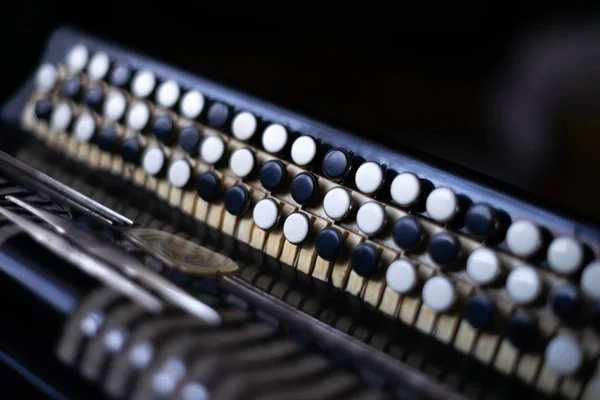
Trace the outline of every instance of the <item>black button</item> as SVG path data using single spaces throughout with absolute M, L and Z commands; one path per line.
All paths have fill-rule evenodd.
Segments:
M 100 85 L 93 85 L 88 87 L 86 91 L 84 100 L 87 106 L 96 111 L 101 111 L 102 105 L 104 98 L 104 93 Z
M 417 248 L 422 243 L 424 236 L 424 230 L 420 221 L 416 218 L 409 216 L 401 218 L 396 222 L 392 231 L 392 236 L 396 244 L 403 249 L 409 250 Z
M 218 128 L 223 126 L 227 121 L 229 117 L 229 108 L 225 104 L 219 103 L 213 103 L 210 107 L 207 113 L 207 121 L 210 126 Z
M 428 246 L 428 252 L 432 260 L 437 264 L 441 266 L 448 266 L 454 264 L 458 259 L 461 247 L 459 240 L 454 235 L 443 232 L 444 233 L 439 233 L 432 237 Z
M 575 287 L 571 286 L 564 286 L 556 289 L 552 294 L 551 303 L 553 311 L 559 318 L 567 320 L 576 318 L 579 314 L 583 306 L 582 299 Z
M 118 136 L 116 131 L 112 126 L 102 127 L 95 139 L 98 146 L 104 151 L 111 152 L 115 150 L 118 139 Z
M 521 350 L 526 350 L 530 348 L 534 345 L 537 335 L 537 323 L 532 317 L 526 314 L 516 314 L 511 317 L 507 324 L 506 333 L 509 340 L 515 347 Z
M 281 161 L 275 160 L 271 160 L 264 164 L 261 169 L 260 174 L 260 179 L 261 183 L 266 190 L 271 191 L 275 191 L 281 188 L 285 182 L 286 175 L 286 171 L 285 167 Z
M 219 196 L 221 189 L 221 183 L 219 177 L 215 174 L 211 172 L 207 172 L 202 174 L 198 178 L 196 187 L 198 195 L 205 201 L 210 202 L 214 200 Z
M 335 148 L 328 151 L 323 158 L 322 168 L 325 176 L 333 180 L 340 181 L 347 175 L 350 170 L 351 165 L 350 154 L 346 150 L 339 148 Z
M 363 243 L 355 248 L 351 256 L 351 261 L 352 269 L 360 276 L 366 277 L 374 275 L 380 269 L 380 261 L 381 255 L 379 250 L 374 245 Z
M 330 227 L 321 231 L 315 238 L 315 247 L 318 255 L 323 259 L 327 261 L 334 261 L 341 256 L 345 246 L 345 241 L 341 232 L 334 228 Z
M 79 95 L 81 88 L 81 81 L 79 76 L 71 76 L 64 81 L 61 88 L 61 92 L 63 96 L 74 99 Z
M 488 297 L 481 295 L 476 295 L 468 300 L 464 312 L 464 317 L 474 329 L 483 330 L 489 328 L 493 325 L 496 313 L 496 307 L 493 301 L 491 301 Z
M 307 205 L 313 203 L 318 200 L 319 196 L 318 183 L 316 178 L 312 175 L 308 173 L 300 173 L 293 178 L 291 185 L 291 194 L 293 199 L 299 204 L 303 205 Z
M 157 138 L 163 142 L 168 143 L 172 139 L 174 127 L 174 124 L 171 118 L 165 115 L 157 116 L 153 121 L 152 126 L 152 131 Z
M 478 203 L 471 206 L 465 214 L 465 225 L 468 231 L 474 236 L 482 239 L 491 237 L 496 232 L 497 226 L 497 218 L 495 210 L 489 205 L 481 203 Z
M 45 98 L 40 98 L 42 99 L 37 100 L 34 107 L 34 112 L 37 118 L 40 119 L 46 119 L 49 117 L 52 110 L 52 105 L 49 100 Z
M 179 144 L 182 149 L 191 154 L 195 154 L 198 152 L 199 144 L 201 136 L 199 130 L 194 126 L 189 126 L 184 128 L 180 131 L 179 138 Z
M 247 190 L 243 187 L 239 185 L 236 185 L 228 189 L 226 193 L 225 192 L 224 202 L 226 210 L 231 214 L 235 216 L 240 216 L 244 214 L 247 210 L 249 205 L 249 195 Z
M 137 163 L 141 154 L 141 149 L 142 151 L 141 145 L 139 141 L 136 137 L 129 137 L 123 141 L 121 148 L 121 155 L 124 161 L 132 163 Z
M 110 77 L 110 83 L 118 87 L 125 87 L 129 82 L 132 76 L 132 71 L 128 68 L 122 65 L 115 65 L 111 72 Z
M 591 323 L 596 332 L 600 333 L 600 302 L 595 304 L 592 310 Z

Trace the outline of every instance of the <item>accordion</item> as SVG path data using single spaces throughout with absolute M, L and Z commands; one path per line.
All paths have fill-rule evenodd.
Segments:
M 61 28 L 51 36 L 37 70 L 2 108 L 2 152 L 0 156 L 0 260 L 4 321 L 1 332 L 0 355 L 5 365 L 48 398 L 133 399 L 488 399 L 520 398 L 600 399 L 600 261 L 600 229 L 593 224 L 526 200 L 488 179 L 483 179 L 326 125 L 73 30 Z

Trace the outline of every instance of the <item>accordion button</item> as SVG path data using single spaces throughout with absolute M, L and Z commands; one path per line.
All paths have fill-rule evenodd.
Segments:
M 411 262 L 405 259 L 400 259 L 392 262 L 388 267 L 386 273 L 386 282 L 388 287 L 395 292 L 402 294 L 406 294 L 414 290 L 418 282 L 418 278 L 415 265 Z
M 335 148 L 328 151 L 323 158 L 322 169 L 325 176 L 330 179 L 338 182 L 344 179 L 349 172 L 351 167 L 350 154 L 343 149 Z
M 249 194 L 246 188 L 240 185 L 236 185 L 228 189 L 226 193 L 225 192 L 224 202 L 226 210 L 231 214 L 235 216 L 241 216 L 247 211 L 249 204 Z
M 198 150 L 198 146 L 200 142 L 201 137 L 200 132 L 197 127 L 193 126 L 188 126 L 182 129 L 179 134 L 179 144 L 182 149 L 191 154 L 195 154 Z
M 156 138 L 160 140 L 165 143 L 169 143 L 173 137 L 174 129 L 174 125 L 173 121 L 169 116 L 165 115 L 161 115 L 156 117 L 153 121 L 152 126 L 152 131 Z
M 139 159 L 142 147 L 139 141 L 136 137 L 129 137 L 124 140 L 121 147 L 121 155 L 124 161 L 132 163 L 137 163 Z
M 377 273 L 380 268 L 381 255 L 379 249 L 371 244 L 363 243 L 356 247 L 352 253 L 351 260 L 352 269 L 360 276 L 367 277 L 371 276 Z
M 492 283 L 497 280 L 497 279 L 501 273 L 501 264 L 499 259 L 493 250 L 486 248 L 476 248 L 469 256 L 466 263 L 466 271 L 468 276 L 476 283 L 482 285 L 487 285 Z
M 433 190 L 426 199 L 426 210 L 430 218 L 441 223 L 446 223 L 451 221 L 455 217 L 458 212 L 458 199 L 455 193 L 448 188 L 442 187 Z
M 467 301 L 464 312 L 464 317 L 474 329 L 484 330 L 493 326 L 496 314 L 496 308 L 495 303 L 485 296 L 481 295 L 476 295 Z
M 542 234 L 540 228 L 532 222 L 524 220 L 519 220 L 511 224 L 507 231 L 506 238 L 506 243 L 509 250 L 517 256 L 526 258 L 534 255 L 541 249 L 543 242 Z
M 510 342 L 519 350 L 528 350 L 534 345 L 538 332 L 537 324 L 534 318 L 526 314 L 519 313 L 512 316 L 509 320 L 506 329 L 506 335 Z
M 221 183 L 219 177 L 215 174 L 211 172 L 207 172 L 200 175 L 197 180 L 196 190 L 200 198 L 208 202 L 212 202 L 214 200 L 219 196 L 221 189 Z
M 583 247 L 579 242 L 572 238 L 563 236 L 553 240 L 548 249 L 547 254 L 547 260 L 551 269 L 557 273 L 563 275 L 569 275 L 575 273 L 582 265 L 584 258 L 584 251 Z
M 102 109 L 102 105 L 104 98 L 104 93 L 101 86 L 96 84 L 97 85 L 89 85 L 85 93 L 84 100 L 85 104 L 90 108 L 96 111 L 100 111 Z
M 585 295 L 595 300 L 600 300 L 600 261 L 594 261 L 586 266 L 581 276 L 581 289 L 584 294 Z
M 246 178 L 251 174 L 254 169 L 255 165 L 255 160 L 254 153 L 250 150 L 246 148 L 241 148 L 234 151 L 231 155 L 229 163 L 229 166 L 234 175 L 240 178 Z
M 106 126 L 101 129 L 96 137 L 96 143 L 101 150 L 105 151 L 110 152 L 114 151 L 117 145 L 118 139 L 118 135 L 115 129 L 110 126 Z
M 421 183 L 419 178 L 415 175 L 411 173 L 401 173 L 394 178 L 390 187 L 390 192 L 392 200 L 397 204 L 401 206 L 406 207 L 413 205 L 418 201 L 421 194 Z
M 79 76 L 71 76 L 64 80 L 61 87 L 61 92 L 64 97 L 68 98 L 73 99 L 77 98 L 80 93 L 81 89 L 81 80 Z
M 148 124 L 150 117 L 150 111 L 147 105 L 144 102 L 138 101 L 132 104 L 129 109 L 126 116 L 126 123 L 129 128 L 135 131 L 140 132 L 144 131 Z
M 284 222 L 283 231 L 285 237 L 287 241 L 295 245 L 298 245 L 306 241 L 309 235 L 310 231 L 310 221 L 307 215 L 301 212 L 295 212 L 288 216 Z
M 291 155 L 292 161 L 296 164 L 300 166 L 304 166 L 309 165 L 313 161 L 316 156 L 317 152 L 317 145 L 315 141 L 312 137 L 308 136 L 301 136 L 294 141 L 291 148 Z
M 191 178 L 192 174 L 192 170 L 190 165 L 187 161 L 182 159 L 178 159 L 173 162 L 170 166 L 168 172 L 168 180 L 174 187 L 178 188 L 182 188 L 186 186 L 189 182 Z
M 77 142 L 82 143 L 87 143 L 91 141 L 94 135 L 96 128 L 96 124 L 94 118 L 91 113 L 85 112 L 80 115 L 76 118 L 73 128 L 73 135 Z
M 123 116 L 125 112 L 127 104 L 124 96 L 121 92 L 116 90 L 113 90 L 108 93 L 103 109 L 103 113 L 106 119 L 112 122 L 120 120 Z
M 203 161 L 209 164 L 215 164 L 220 161 L 223 157 L 225 153 L 225 144 L 223 140 L 218 136 L 213 135 L 205 137 L 200 146 L 200 155 Z
M 583 303 L 580 295 L 574 286 L 564 286 L 558 288 L 552 293 L 550 301 L 554 314 L 564 320 L 571 320 L 579 316 L 583 306 Z
M 383 184 L 384 180 L 384 172 L 382 167 L 378 163 L 372 162 L 366 162 L 359 167 L 356 173 L 355 178 L 356 187 L 362 192 L 366 194 L 372 194 L 379 190 Z
M 260 174 L 260 180 L 263 187 L 267 190 L 271 192 L 275 191 L 281 188 L 285 182 L 286 175 L 286 171 L 285 167 L 281 161 L 275 160 L 271 160 L 264 164 L 261 169 Z
M 89 59 L 89 52 L 87 48 L 82 44 L 78 44 L 71 49 L 67 55 L 66 60 L 67 65 L 71 73 L 77 73 L 85 69 Z
M 234 137 L 239 140 L 245 141 L 251 138 L 254 134 L 256 130 L 257 126 L 257 121 L 253 114 L 245 111 L 237 114 L 233 119 L 231 126 L 231 130 Z
M 288 133 L 285 127 L 279 124 L 271 124 L 264 130 L 262 138 L 262 145 L 265 150 L 270 153 L 278 153 L 282 151 L 286 145 L 288 140 Z
M 548 344 L 545 351 L 545 363 L 559 375 L 571 375 L 576 373 L 582 366 L 584 359 L 583 353 L 579 344 L 573 337 L 565 335 L 559 335 L 552 339 Z
M 342 187 L 334 187 L 328 191 L 323 200 L 323 207 L 324 211 L 328 217 L 334 220 L 341 220 L 348 216 L 353 206 L 353 200 L 349 191 Z
M 125 87 L 129 83 L 132 76 L 132 71 L 127 67 L 123 65 L 115 65 L 111 72 L 110 77 L 110 83 L 117 87 Z
M 436 312 L 444 312 L 449 310 L 454 304 L 456 300 L 456 294 L 453 283 L 448 278 L 438 275 L 430 278 L 425 284 L 422 291 L 422 296 L 424 304 Z
M 392 236 L 395 243 L 401 248 L 407 250 L 412 250 L 418 248 L 422 243 L 425 236 L 425 232 L 421 223 L 418 219 L 411 216 L 406 216 L 401 218 L 396 222 L 392 231 Z
M 317 234 L 315 240 L 315 247 L 318 255 L 323 259 L 327 261 L 334 261 L 341 257 L 342 254 L 345 247 L 345 241 L 344 237 L 340 231 L 332 227 L 328 227 Z
M 497 231 L 498 226 L 496 212 L 490 205 L 479 203 L 471 206 L 467 211 L 465 215 L 465 225 L 470 234 L 478 238 L 484 239 L 492 237 Z
M 517 304 L 529 304 L 536 300 L 542 292 L 542 281 L 537 271 L 533 267 L 525 266 L 518 266 L 509 273 L 506 283 L 506 288 L 509 295 Z
M 59 132 L 67 130 L 67 129 L 71 123 L 72 117 L 72 113 L 71 109 L 67 103 L 59 103 L 53 110 L 51 115 L 50 122 L 51 128 Z
M 145 98 L 149 96 L 153 91 L 155 87 L 156 83 L 156 78 L 153 72 L 147 69 L 138 72 L 134 77 L 131 84 L 131 91 L 134 96 L 140 98 Z
M 225 125 L 229 118 L 229 107 L 222 103 L 212 103 L 207 113 L 207 121 L 209 125 L 216 128 L 220 128 Z
M 52 106 L 51 102 L 47 99 L 46 98 L 42 98 L 38 100 L 37 100 L 34 107 L 34 112 L 37 118 L 40 119 L 47 119 L 50 115 L 52 111 Z
M 47 92 L 54 88 L 54 87 L 58 81 L 58 73 L 56 68 L 53 64 L 49 63 L 43 63 L 37 71 L 35 78 L 37 89 L 43 92 Z
M 357 226 L 361 232 L 370 236 L 375 235 L 381 231 L 385 225 L 386 221 L 386 214 L 384 208 L 377 202 L 372 201 L 364 204 L 358 209 L 356 220 Z
M 291 195 L 295 202 L 302 205 L 308 205 L 316 202 L 319 197 L 319 189 L 317 180 L 311 173 L 300 173 L 293 178 L 291 185 Z
M 461 247 L 460 242 L 455 235 L 443 232 L 433 236 L 430 241 L 428 247 L 428 252 L 432 260 L 437 264 L 441 266 L 449 266 L 456 263 L 460 255 Z
M 149 174 L 153 176 L 157 175 L 163 170 L 165 162 L 165 155 L 162 149 L 158 147 L 154 146 L 146 149 L 143 156 L 142 161 L 142 165 L 145 171 Z
M 261 229 L 265 231 L 269 231 L 275 227 L 278 221 L 279 217 L 279 207 L 276 201 L 272 199 L 263 199 L 256 204 L 253 211 L 253 218 L 256 225 Z
M 203 95 L 199 92 L 195 90 L 191 90 L 186 93 L 182 98 L 180 102 L 180 111 L 182 115 L 186 118 L 191 119 L 196 119 L 200 114 L 204 107 L 205 100 Z
M 177 102 L 179 98 L 180 94 L 180 88 L 178 84 L 173 80 L 168 80 L 160 85 L 157 91 L 156 98 L 157 103 L 162 107 L 167 109 L 173 107 Z
M 101 80 L 105 78 L 110 68 L 110 59 L 107 53 L 102 52 L 98 52 L 93 55 L 88 66 L 87 73 L 90 80 Z

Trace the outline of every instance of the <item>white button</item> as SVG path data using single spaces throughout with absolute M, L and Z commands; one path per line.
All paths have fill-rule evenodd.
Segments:
M 304 166 L 310 164 L 314 159 L 317 153 L 317 148 L 315 140 L 309 136 L 300 136 L 293 144 L 291 150 L 291 157 L 294 163 L 300 166 Z
M 188 183 L 191 177 L 192 173 L 191 166 L 187 161 L 182 159 L 178 159 L 171 164 L 168 171 L 168 180 L 174 187 L 181 188 L 185 187 Z
M 506 243 L 509 250 L 518 257 L 529 257 L 535 254 L 542 247 L 542 234 L 538 226 L 531 222 L 526 220 L 519 220 L 511 224 L 507 231 L 506 238 Z
M 232 133 L 235 138 L 242 141 L 245 141 L 251 138 L 254 134 L 256 130 L 257 125 L 257 121 L 253 114 L 244 111 L 237 114 L 234 118 L 232 122 Z
M 310 227 L 310 222 L 307 216 L 300 212 L 296 212 L 292 214 L 285 220 L 283 228 L 284 235 L 287 241 L 293 244 L 299 244 L 305 241 L 309 235 Z
M 473 251 L 467 260 L 466 269 L 468 276 L 476 283 L 484 285 L 494 282 L 498 277 L 501 272 L 501 264 L 496 254 L 493 250 L 486 248 L 478 248 Z
M 174 80 L 170 80 L 161 84 L 158 89 L 156 97 L 159 105 L 165 108 L 170 108 L 174 106 L 177 102 L 179 98 L 180 94 L 180 88 L 178 84 Z
M 135 97 L 144 98 L 150 95 L 154 89 L 156 82 L 156 78 L 154 74 L 149 70 L 142 70 L 137 73 L 134 78 L 132 84 L 132 93 Z
M 328 191 L 323 200 L 323 207 L 324 211 L 328 217 L 334 220 L 339 220 L 345 218 L 350 212 L 352 207 L 353 201 L 352 197 L 349 191 L 341 187 L 334 187 Z
M 193 119 L 197 118 L 200 114 L 204 106 L 204 98 L 202 94 L 197 91 L 193 90 L 187 92 L 182 98 L 180 104 L 180 111 L 183 116 L 189 119 Z
M 158 147 L 149 147 L 144 153 L 142 160 L 142 165 L 145 171 L 151 175 L 157 175 L 162 169 L 164 165 L 165 161 L 165 156 L 163 151 Z
M 286 128 L 281 125 L 277 124 L 273 124 L 268 126 L 263 133 L 262 140 L 262 145 L 266 151 L 272 153 L 276 153 L 280 152 L 284 148 L 287 143 L 288 138 L 288 134 Z
M 378 202 L 367 202 L 358 209 L 356 220 L 358 228 L 364 233 L 368 235 L 375 235 L 383 229 L 386 221 L 386 216 L 384 208 Z
M 88 66 L 87 73 L 90 80 L 100 80 L 104 79 L 108 72 L 110 67 L 110 59 L 107 53 L 102 52 L 98 52 L 93 55 Z
M 96 125 L 93 116 L 88 112 L 84 112 L 76 119 L 73 130 L 74 136 L 77 142 L 81 143 L 85 143 L 89 142 L 92 138 L 94 134 Z
M 263 199 L 258 202 L 254 208 L 253 213 L 253 218 L 256 225 L 261 229 L 265 231 L 271 230 L 277 223 L 279 216 L 279 208 L 277 203 L 272 199 Z
M 568 275 L 577 271 L 581 266 L 584 256 L 583 246 L 577 241 L 569 237 L 558 237 L 552 241 L 547 252 L 547 260 L 551 269 L 556 272 L 563 275 Z
M 420 179 L 412 173 L 401 173 L 395 177 L 391 184 L 390 191 L 392 199 L 395 203 L 401 206 L 410 206 L 418 201 L 421 191 L 421 186 Z
M 542 281 L 537 271 L 533 267 L 525 266 L 518 266 L 509 275 L 506 282 L 506 288 L 509 295 L 517 304 L 527 304 L 532 302 L 538 298 L 542 291 Z
M 57 131 L 65 131 L 69 126 L 71 122 L 72 118 L 72 113 L 71 109 L 67 103 L 59 103 L 52 112 L 50 120 L 50 124 L 53 129 Z
M 582 366 L 584 357 L 580 346 L 574 338 L 566 335 L 560 335 L 552 339 L 548 344 L 545 351 L 545 363 L 559 375 L 571 375 L 577 372 L 580 368 Z
M 411 291 L 416 287 L 418 280 L 416 269 L 413 263 L 407 260 L 401 259 L 393 262 L 389 265 L 386 274 L 386 282 L 388 287 L 392 290 L 398 293 L 403 294 L 409 293 Z
M 53 64 L 49 63 L 43 63 L 39 68 L 36 74 L 36 85 L 39 90 L 45 92 L 49 91 L 56 85 L 58 78 L 58 74 L 56 68 Z
M 586 266 L 581 276 L 581 288 L 584 294 L 589 297 L 595 300 L 600 300 L 600 261 L 594 261 Z
M 120 91 L 112 90 L 107 94 L 107 97 L 103 107 L 103 113 L 106 118 L 110 121 L 117 121 L 122 118 L 126 108 L 126 100 L 123 94 Z
M 89 51 L 84 45 L 80 44 L 73 47 L 70 51 L 67 56 L 67 65 L 71 73 L 76 73 L 82 71 L 85 67 L 88 61 L 89 55 Z
M 203 161 L 209 164 L 214 164 L 218 162 L 223 158 L 225 151 L 225 145 L 224 141 L 219 137 L 214 135 L 205 137 L 200 146 L 200 154 Z
M 234 151 L 231 155 L 229 163 L 230 168 L 235 175 L 241 178 L 244 178 L 250 175 L 254 168 L 255 162 L 254 153 L 253 155 L 252 151 L 246 148 L 242 148 Z
M 132 104 L 129 109 L 127 113 L 126 119 L 126 123 L 128 127 L 135 131 L 141 131 L 147 126 L 150 116 L 150 111 L 148 107 L 145 103 L 141 101 L 137 101 Z
M 438 188 L 432 191 L 427 198 L 426 203 L 426 209 L 429 216 L 433 219 L 441 223 L 449 222 L 451 219 L 455 217 L 458 211 L 458 200 L 456 194 L 448 188 L 442 187 L 443 188 Z
M 456 299 L 456 295 L 454 287 L 451 281 L 445 277 L 439 276 L 434 276 L 427 281 L 423 287 L 422 296 L 424 304 L 436 312 L 444 312 L 450 309 L 454 304 Z
M 355 178 L 355 182 L 358 189 L 362 192 L 366 194 L 371 194 L 379 190 L 383 183 L 384 177 L 383 171 L 380 165 L 374 162 L 366 162 L 359 167 L 356 173 Z

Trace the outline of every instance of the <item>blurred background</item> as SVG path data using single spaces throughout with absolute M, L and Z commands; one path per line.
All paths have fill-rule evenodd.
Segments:
M 593 6 L 526 6 L 497 8 L 481 5 L 440 7 L 429 4 L 408 6 L 400 2 L 382 9 L 375 4 L 344 3 L 344 8 L 328 3 L 255 2 L 173 1 L 163 2 L 80 2 L 24 1 L 3 3 L 4 22 L 1 26 L 4 76 L 0 96 L 5 99 L 35 67 L 49 33 L 59 24 L 68 24 L 179 67 L 352 132 L 386 142 L 398 148 L 415 148 L 496 178 L 587 216 L 600 217 L 598 178 L 600 174 L 600 22 Z

